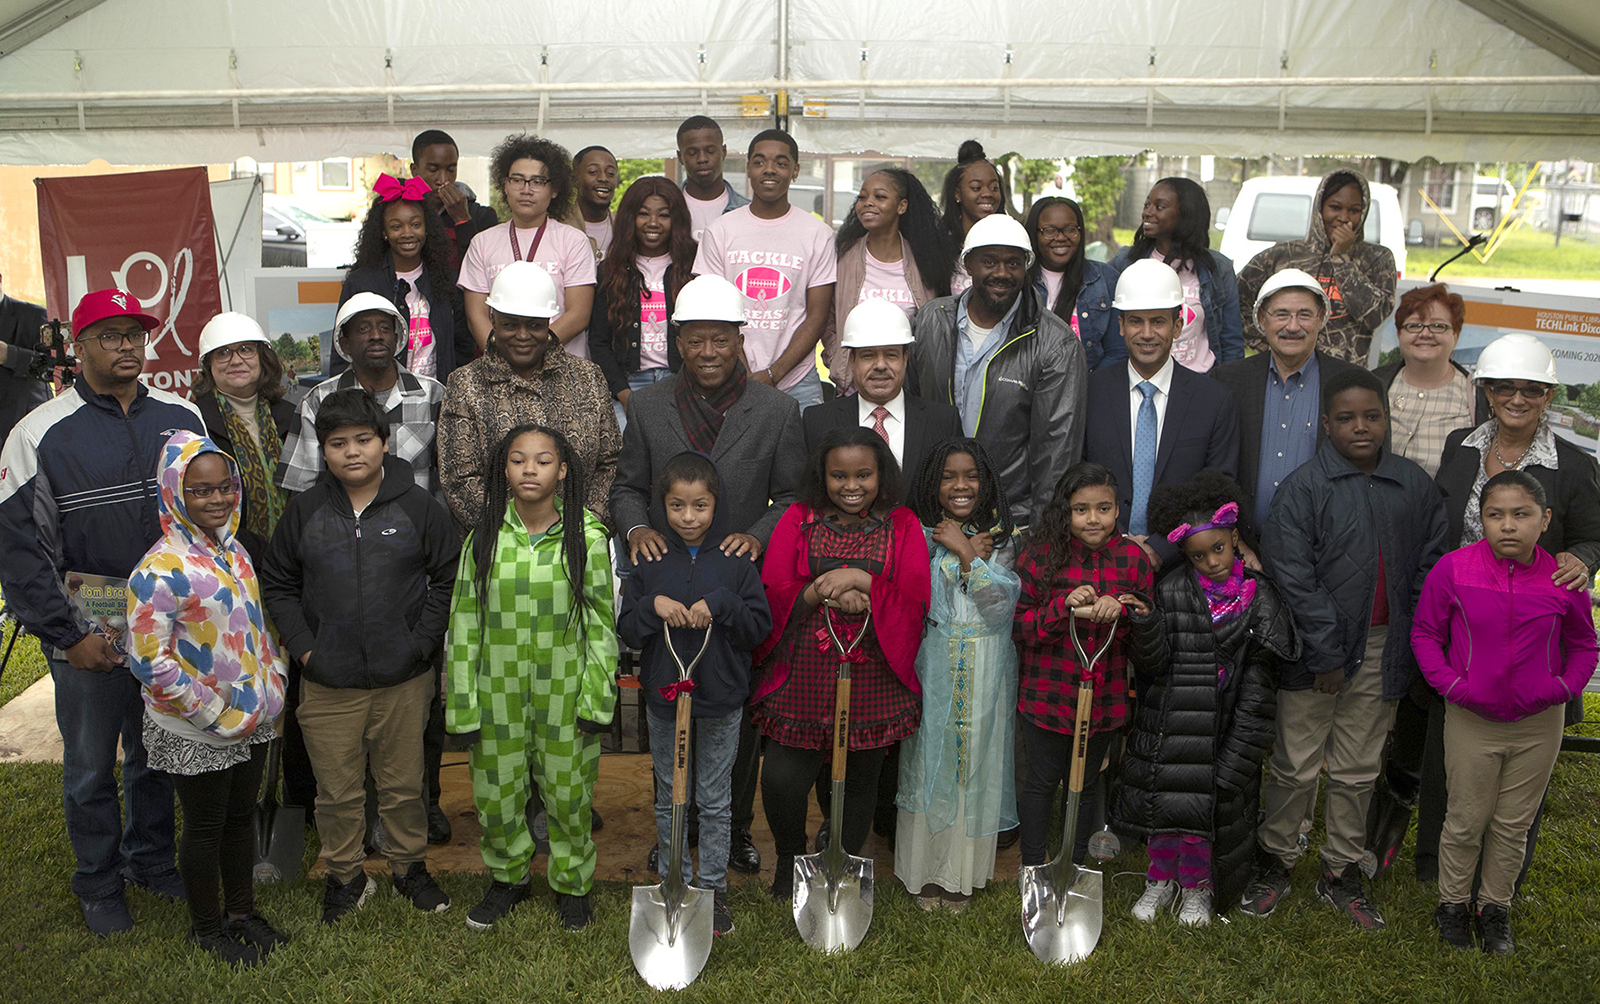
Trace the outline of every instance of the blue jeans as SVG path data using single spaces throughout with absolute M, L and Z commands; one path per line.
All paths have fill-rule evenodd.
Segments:
M 700 888 L 725 889 L 731 832 L 732 772 L 737 751 L 742 710 L 720 717 L 697 717 L 693 719 L 693 758 L 691 774 L 699 816 Z M 661 866 L 666 869 L 670 858 L 674 717 L 650 707 L 647 715 L 656 785 L 655 803 Z M 681 873 L 685 884 L 693 881 L 694 870 L 690 852 L 686 846 Z
M 72 892 L 83 899 L 99 899 L 122 891 L 124 869 L 138 876 L 156 876 L 175 869 L 174 790 L 170 775 L 147 768 L 141 730 L 144 711 L 139 682 L 125 667 L 102 673 L 74 668 L 63 659 L 48 659 L 55 688 L 56 718 L 63 741 L 65 823 L 78 866 L 71 880 Z M 119 737 L 124 754 L 122 782 L 127 804 L 126 825 L 119 804 L 115 767 Z
M 823 397 L 820 377 L 814 366 L 800 382 L 784 391 L 798 402 L 801 413 L 810 407 L 823 403 Z
M 641 389 L 669 378 L 673 375 L 671 369 L 660 367 L 633 372 L 628 374 L 628 383 L 630 392 L 636 392 Z M 626 428 L 626 420 L 625 409 L 620 402 L 613 399 L 614 408 L 620 432 Z

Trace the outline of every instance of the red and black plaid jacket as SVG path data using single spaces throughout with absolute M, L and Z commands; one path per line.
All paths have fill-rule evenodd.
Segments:
M 1067 620 L 1072 616 L 1065 598 L 1080 585 L 1093 585 L 1099 595 L 1133 592 L 1149 597 L 1153 584 L 1153 570 L 1141 546 L 1118 534 L 1097 550 L 1071 539 L 1069 557 L 1052 582 L 1042 582 L 1044 549 L 1030 546 L 1017 560 L 1016 570 L 1021 580 L 1021 594 L 1014 618 L 1013 635 L 1018 646 L 1020 678 L 1018 708 L 1025 718 L 1039 727 L 1064 734 L 1073 733 L 1077 687 L 1082 669 L 1068 634 Z M 1098 665 L 1090 719 L 1090 734 L 1117 729 L 1129 718 L 1126 641 L 1129 625 L 1125 618 L 1115 626 L 1116 639 Z M 1106 626 L 1084 621 L 1078 624 L 1080 641 L 1090 654 L 1104 638 Z

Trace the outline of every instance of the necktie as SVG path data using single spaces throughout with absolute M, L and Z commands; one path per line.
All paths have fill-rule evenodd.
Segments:
M 871 412 L 871 416 L 874 420 L 873 431 L 881 437 L 886 443 L 890 443 L 890 438 L 885 426 L 885 419 L 891 414 L 886 408 L 880 405 L 875 407 Z
M 1132 510 L 1129 517 L 1129 529 L 1132 534 L 1144 534 L 1148 533 L 1147 518 L 1148 499 L 1153 486 L 1157 448 L 1157 418 L 1153 399 L 1158 388 L 1148 381 L 1142 381 L 1135 386 L 1144 396 L 1137 413 L 1133 454 Z

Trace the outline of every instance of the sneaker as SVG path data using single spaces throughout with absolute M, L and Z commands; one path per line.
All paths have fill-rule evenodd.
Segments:
M 1161 910 L 1170 906 L 1177 897 L 1178 891 L 1176 882 L 1170 879 L 1157 881 L 1147 879 L 1146 889 L 1134 905 L 1131 912 L 1134 918 L 1145 923 L 1153 922 Z
M 376 887 L 375 882 L 363 872 L 358 874 L 348 882 L 342 883 L 331 875 L 326 877 L 323 904 L 322 923 L 329 925 L 336 923 L 345 915 L 362 907 Z
M 761 855 L 748 830 L 738 830 L 733 833 L 728 862 L 730 868 L 745 874 L 757 874 L 761 869 Z
M 98 898 L 79 898 L 84 921 L 91 933 L 98 937 L 102 937 L 131 930 L 135 924 L 127 907 L 123 889 L 119 886 L 113 894 Z
M 123 878 L 129 883 L 140 887 L 166 900 L 180 902 L 186 900 L 186 891 L 180 874 L 174 866 L 148 875 L 137 874 L 130 869 L 123 869 Z
M 530 895 L 530 884 L 525 880 L 519 885 L 495 880 L 491 884 L 478 904 L 469 911 L 466 917 L 466 925 L 473 930 L 486 931 Z
M 220 929 L 204 934 L 199 933 L 192 929 L 186 938 L 190 943 L 213 955 L 230 966 L 249 968 L 257 966 L 262 961 L 262 954 L 255 945 L 240 942 L 227 935 Z
M 726 889 L 716 889 L 713 894 L 713 932 L 716 937 L 733 933 L 736 929 L 728 906 Z
M 278 931 L 259 914 L 251 913 L 241 918 L 227 920 L 224 930 L 226 934 L 235 941 L 255 947 L 264 959 L 274 949 L 290 942 L 288 936 Z
M 589 894 L 573 895 L 557 893 L 556 898 L 557 911 L 560 917 L 562 925 L 567 931 L 575 932 L 584 929 L 593 922 L 593 914 Z
M 425 864 L 421 861 L 413 863 L 404 875 L 394 874 L 391 878 L 394 889 L 399 893 L 409 899 L 414 907 L 425 912 L 442 912 L 449 908 L 451 900 L 447 893 L 438 886 L 428 871 Z
M 1290 870 L 1279 861 L 1272 859 L 1258 866 L 1243 894 L 1239 904 L 1242 911 L 1249 915 L 1261 918 L 1269 917 L 1291 889 Z
M 773 899 L 785 902 L 792 902 L 794 895 L 794 857 L 790 855 L 778 855 L 776 859 L 774 878 L 769 891 Z
M 1509 921 L 1509 910 L 1505 907 L 1487 903 L 1478 912 L 1477 925 L 1483 951 L 1488 954 L 1505 956 L 1513 954 L 1515 945 Z
M 1367 897 L 1363 888 L 1359 864 L 1351 864 L 1345 868 L 1341 874 L 1336 874 L 1325 867 L 1316 885 L 1316 896 L 1333 906 L 1352 920 L 1358 928 L 1374 931 L 1384 929 L 1385 923 L 1381 915 Z
M 437 803 L 427 805 L 427 842 L 432 845 L 442 845 L 447 844 L 451 841 L 453 833 L 451 824 L 447 816 Z
M 647 867 L 650 872 L 659 876 L 660 875 L 659 860 L 659 845 L 653 845 L 647 858 Z
M 1450 946 L 1460 949 L 1470 949 L 1474 947 L 1472 933 L 1472 919 L 1468 904 L 1464 903 L 1441 903 L 1436 907 L 1434 918 L 1441 940 Z
M 1202 927 L 1210 925 L 1212 918 L 1212 908 L 1213 902 L 1212 889 L 1203 887 L 1181 889 L 1177 909 L 1177 918 L 1180 925 L 1187 927 Z

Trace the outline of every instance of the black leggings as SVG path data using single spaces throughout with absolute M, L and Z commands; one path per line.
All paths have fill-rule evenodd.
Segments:
M 250 759 L 225 769 L 194 775 L 172 775 L 176 793 L 183 810 L 183 831 L 179 844 L 178 860 L 193 928 L 202 934 L 220 930 L 223 918 L 219 908 L 219 879 L 228 915 L 241 916 L 254 912 L 253 873 L 255 854 L 252 815 L 263 773 L 267 743 L 252 744 Z
M 768 742 L 761 774 L 761 791 L 767 820 L 774 837 L 776 851 L 779 856 L 797 856 L 807 853 L 807 834 L 808 796 L 817 779 L 827 751 L 787 747 L 775 742 Z M 887 748 L 853 750 L 847 754 L 842 844 L 847 853 L 859 854 L 868 834 L 875 811 L 880 776 Z
M 1069 774 L 1073 750 L 1073 736 L 1042 728 L 1025 719 L 1019 719 L 1019 729 L 1026 752 L 1026 774 L 1018 799 L 1022 865 L 1045 864 L 1055 794 Z M 1115 732 L 1103 732 L 1089 736 L 1082 795 L 1073 848 L 1073 860 L 1081 863 L 1101 812 L 1102 787 L 1099 782 L 1102 763 L 1115 737 Z

